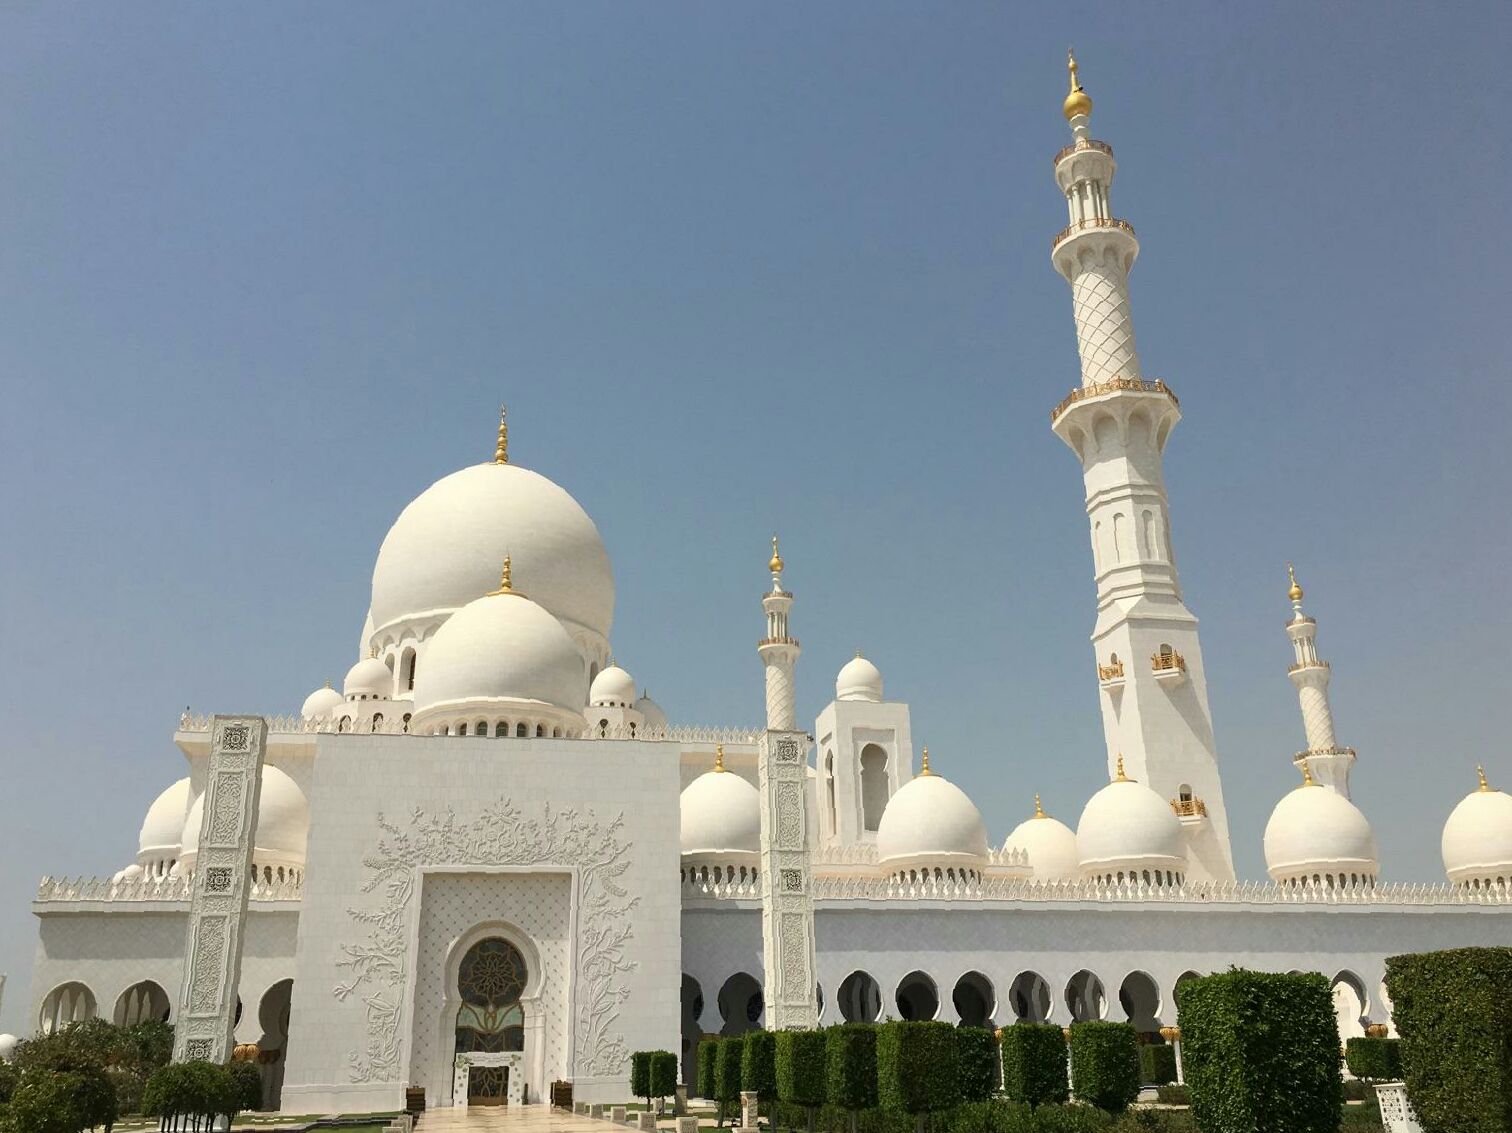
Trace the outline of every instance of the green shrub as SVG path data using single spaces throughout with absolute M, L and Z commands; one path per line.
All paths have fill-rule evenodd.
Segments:
M 1392 1003 L 1393 1020 L 1400 1038 L 1400 1058 L 1410 1102 L 1425 1133 L 1508 1133 L 1512 1128 L 1512 997 L 1512 948 L 1468 948 L 1388 958 L 1385 983 Z
M 918 1115 L 923 1115 L 949 1109 L 958 1102 L 956 1028 L 945 1022 L 905 1021 L 884 1023 L 878 1028 L 876 1050 L 878 1099 L 881 1107 Z
M 739 1036 L 718 1039 L 715 1072 L 715 1099 L 719 1105 L 719 1118 L 721 1122 L 727 1111 L 727 1107 L 738 1102 L 741 1089 L 741 1064 L 744 1044 Z
M 1035 1133 L 1098 1133 L 1109 1128 L 1112 1121 L 1106 1112 L 1091 1106 L 1070 1104 L 1036 1108 L 1032 1113 L 1030 1129 Z
M 1342 1083 L 1344 1101 L 1349 1102 L 1363 1102 L 1374 1095 L 1373 1088 L 1364 1081 L 1357 1078 L 1347 1078 Z
M 1136 1031 L 1130 1024 L 1114 1022 L 1081 1022 L 1071 1026 L 1070 1054 L 1072 1094 L 1078 1099 L 1110 1113 L 1121 1113 L 1138 1095 L 1140 1087 L 1140 1061 Z
M 1176 1079 L 1176 1056 L 1174 1047 L 1168 1045 L 1147 1044 L 1139 1046 L 1141 1084 L 1158 1086 L 1173 1083 Z
M 1233 969 L 1227 972 L 1184 982 L 1176 989 L 1185 1077 L 1191 1093 L 1193 1116 L 1199 1128 L 1224 1133 L 1337 1133 L 1342 1099 L 1338 1032 L 1328 980 L 1318 974 L 1272 974 Z
M 1067 1056 L 1064 1032 L 1058 1025 L 1020 1022 L 1001 1031 L 1001 1050 L 1003 1089 L 1008 1098 L 1035 1106 L 1065 1103 L 1068 1097 Z
M 717 1095 L 716 1078 L 716 1067 L 719 1045 L 718 1039 L 704 1039 L 698 1044 L 696 1062 L 696 1092 L 699 1097 L 710 1100 L 716 1100 Z
M 678 1082 L 678 1057 L 671 1051 L 658 1050 L 651 1052 L 650 1063 L 650 1097 L 658 1099 L 664 1098 L 676 1093 Z
M 161 1068 L 148 1079 L 144 1093 L 144 1110 L 148 1115 L 170 1118 L 187 1117 L 201 1120 L 221 1116 L 231 1119 L 240 1111 L 240 1100 L 232 1074 L 225 1067 L 199 1061 L 171 1064 Z
M 1191 1096 L 1188 1086 L 1184 1084 L 1159 1085 L 1156 1090 L 1157 1099 L 1161 1104 L 1172 1105 L 1189 1106 L 1191 1102 Z
M 115 1088 L 104 1068 L 98 1065 L 80 1065 L 74 1068 L 60 1069 L 34 1066 L 23 1071 L 3 1115 L 7 1133 L 76 1133 L 99 1126 L 109 1130 L 118 1118 Z
M 0 1106 L 8 1103 L 15 1089 L 19 1083 L 19 1072 L 15 1067 L 8 1063 L 0 1060 Z
M 957 1065 L 957 1099 L 964 1103 L 985 1102 L 991 1097 L 997 1085 L 998 1073 L 997 1041 L 992 1030 L 972 1027 L 961 1027 L 955 1031 L 955 1045 Z
M 756 1093 L 761 1103 L 768 1103 L 776 1099 L 777 1093 L 775 1058 L 775 1036 L 772 1032 L 763 1030 L 751 1030 L 744 1033 L 741 1066 L 741 1090 Z
M 1350 1072 L 1358 1078 L 1370 1081 L 1402 1081 L 1402 1066 L 1399 1039 L 1360 1037 L 1347 1039 L 1345 1061 Z
M 826 1066 L 827 1034 L 821 1030 L 790 1030 L 777 1033 L 775 1052 L 777 1096 L 781 1102 L 804 1110 L 804 1125 L 812 1131 L 815 1110 L 824 1105 L 826 1098 Z
M 262 1109 L 263 1085 L 263 1075 L 257 1063 L 249 1061 L 232 1061 L 226 1068 L 231 1080 L 239 1111 L 257 1111 Z
M 829 1105 L 848 1114 L 848 1126 L 853 1133 L 857 1130 L 857 1113 L 878 1106 L 877 1051 L 877 1028 L 870 1024 L 853 1023 L 835 1026 L 826 1031 L 826 1094 Z
M 651 1051 L 634 1051 L 631 1055 L 630 1092 L 633 1096 L 644 1100 L 649 1108 L 651 1095 L 651 1084 L 650 1075 Z

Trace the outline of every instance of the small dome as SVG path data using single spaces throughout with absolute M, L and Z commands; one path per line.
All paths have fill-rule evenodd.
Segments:
M 883 678 L 876 666 L 859 653 L 839 671 L 836 681 L 836 698 L 842 701 L 856 701 L 879 702 L 883 699 Z
M 545 704 L 577 714 L 584 708 L 585 676 L 581 655 L 561 623 L 547 610 L 517 591 L 492 592 L 467 604 L 443 624 L 433 638 L 416 677 L 414 727 L 446 710 L 469 711 L 500 702 Z
M 1512 884 L 1512 795 L 1489 787 L 1482 778 L 1481 787 L 1467 796 L 1454 808 L 1444 826 L 1441 839 L 1441 854 L 1448 879 L 1457 885 L 1475 882 L 1506 885 Z
M 391 695 L 394 681 L 393 675 L 384 662 L 375 657 L 370 657 L 360 661 L 349 670 L 344 681 L 343 690 L 347 697 L 360 696 L 387 698 Z
M 1004 845 L 1004 851 L 1018 851 L 1027 855 L 1032 879 L 1041 882 L 1057 882 L 1077 879 L 1080 875 L 1080 857 L 1075 833 L 1062 822 L 1043 813 L 1036 795 L 1036 814 L 1018 825 L 1009 835 Z
M 631 707 L 637 699 L 636 685 L 630 674 L 613 662 L 597 675 L 592 683 L 589 696 L 590 705 L 602 707 Z
M 254 841 L 254 862 L 258 864 L 305 864 L 310 811 L 305 794 L 289 775 L 275 766 L 264 764 L 258 801 L 258 818 Z M 185 868 L 192 868 L 197 857 L 204 815 L 204 793 L 195 799 L 183 828 L 180 861 Z
M 190 778 L 183 777 L 161 792 L 150 806 L 139 832 L 139 861 L 170 860 L 177 857 L 181 844 L 180 840 L 191 799 Z
M 18 1038 L 12 1034 L 0 1034 L 0 1061 L 11 1062 L 19 1042 Z
M 985 827 L 980 812 L 961 789 L 929 769 L 926 761 L 925 771 L 900 788 L 887 803 L 878 826 L 877 839 L 878 861 L 894 870 L 917 866 L 930 866 L 979 868 L 986 863 L 989 852 Z
M 1376 841 L 1368 820 L 1350 800 L 1333 790 L 1309 781 L 1287 793 L 1275 806 L 1264 832 L 1264 850 L 1268 873 L 1273 880 L 1346 879 L 1356 875 L 1361 881 L 1374 879 L 1380 866 Z
M 555 616 L 607 638 L 612 622 L 615 596 L 611 564 L 596 526 L 574 498 L 551 480 L 517 465 L 491 462 L 462 469 L 436 482 L 406 507 L 386 535 L 375 564 L 370 615 L 377 629 L 404 618 L 459 609 L 493 586 L 503 556 L 512 555 L 518 575 L 527 582 L 535 599 Z
M 641 713 L 645 728 L 653 730 L 665 730 L 669 727 L 668 719 L 665 712 L 656 701 L 644 693 L 635 703 L 634 708 Z
M 682 792 L 679 800 L 681 853 L 685 856 L 756 859 L 760 850 L 760 798 L 757 789 L 740 775 L 717 768 L 695 778 Z
M 301 709 L 301 718 L 308 721 L 316 721 L 328 719 L 338 707 L 344 703 L 344 696 L 328 684 L 311 693 L 305 700 Z
M 1124 777 L 1120 758 L 1118 777 L 1093 795 L 1084 808 L 1076 829 L 1077 851 L 1083 877 L 1104 878 L 1125 874 L 1128 880 L 1139 880 L 1144 873 L 1158 871 L 1185 874 L 1186 856 L 1181 826 L 1168 801 L 1144 784 Z

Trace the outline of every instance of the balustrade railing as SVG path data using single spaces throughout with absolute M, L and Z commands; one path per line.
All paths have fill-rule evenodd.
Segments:
M 191 895 L 192 878 L 186 877 L 146 877 L 121 879 L 93 877 L 59 878 L 44 876 L 39 883 L 34 902 L 41 903 L 86 902 L 128 903 L 155 902 L 187 902 Z M 253 882 L 249 898 L 254 901 L 298 901 L 302 895 L 302 883 L 300 879 L 290 878 L 282 881 Z
M 1096 229 L 1124 231 L 1131 235 L 1135 235 L 1134 227 L 1127 221 L 1121 219 L 1108 217 L 1091 217 L 1074 222 L 1063 229 L 1052 238 L 1052 251 L 1069 238 L 1081 232 Z
M 1151 381 L 1141 379 L 1115 378 L 1105 382 L 1088 385 L 1076 388 L 1052 409 L 1050 416 L 1052 424 L 1072 405 L 1084 400 L 1113 392 L 1128 391 L 1162 394 L 1167 397 L 1179 408 L 1179 400 L 1171 389 L 1162 381 L 1158 379 Z
M 1331 670 L 1331 664 L 1324 660 L 1312 660 L 1308 661 L 1298 662 L 1288 666 L 1288 672 L 1295 672 L 1307 669 L 1327 669 Z
M 585 739 L 664 741 L 700 743 L 756 744 L 760 733 L 753 728 L 690 725 L 661 728 L 615 723 L 602 729 L 585 721 Z M 409 731 L 410 723 L 400 718 L 381 720 L 375 726 L 369 723 L 356 724 L 346 732 L 341 732 L 335 721 L 307 720 L 297 716 L 267 716 L 270 735 L 327 734 L 389 735 L 424 734 Z M 179 718 L 177 732 L 209 734 L 213 717 L 207 714 L 183 713 Z M 515 736 L 473 738 L 508 740 Z M 393 702 L 403 707 L 406 702 Z
M 1157 673 L 1178 671 L 1185 672 L 1187 667 L 1184 657 L 1178 652 L 1174 651 L 1167 652 L 1162 651 L 1152 654 L 1151 659 L 1152 670 Z
M 1098 665 L 1097 669 L 1099 680 L 1104 682 L 1123 678 L 1125 674 L 1123 661 L 1115 661 L 1108 665 Z
M 1113 149 L 1110 144 L 1102 141 L 1090 139 L 1078 139 L 1060 150 L 1053 159 L 1052 165 L 1058 165 L 1061 160 L 1075 152 L 1092 150 L 1104 153 L 1111 157 L 1113 153 Z
M 1170 804 L 1174 813 L 1179 817 L 1207 817 L 1207 812 L 1204 801 L 1200 798 L 1170 799 Z

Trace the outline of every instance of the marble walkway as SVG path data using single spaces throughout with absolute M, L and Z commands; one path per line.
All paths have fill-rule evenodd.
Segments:
M 608 1133 L 612 1130 L 627 1133 L 627 1127 L 604 1120 L 553 1109 L 545 1105 L 523 1105 L 515 1106 L 444 1108 L 428 1110 L 420 1120 L 416 1133 L 499 1131 L 503 1133 Z

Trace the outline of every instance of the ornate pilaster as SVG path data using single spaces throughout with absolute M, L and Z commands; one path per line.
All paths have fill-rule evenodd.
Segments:
M 815 1028 L 817 1024 L 816 985 L 816 954 L 807 814 L 809 737 L 804 732 L 767 730 L 758 741 L 758 784 L 762 801 L 760 873 L 761 879 L 766 1026 L 771 1030 Z
M 213 720 L 202 827 L 191 891 L 182 983 L 175 1029 L 174 1060 L 225 1063 L 231 1056 L 236 997 L 242 957 L 242 940 L 248 903 L 261 774 L 266 748 L 267 724 L 261 716 L 215 716 Z

